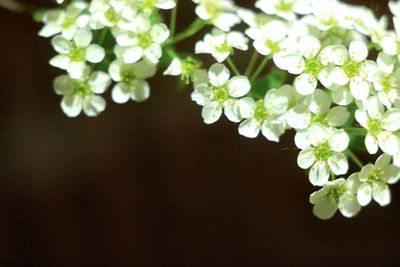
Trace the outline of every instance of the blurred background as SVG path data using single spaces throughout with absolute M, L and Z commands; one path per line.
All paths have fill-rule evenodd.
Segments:
M 400 242 L 400 185 L 392 186 L 393 200 L 390 206 L 381 209 L 375 202 L 350 221 L 339 215 L 329 221 L 322 221 L 312 216 L 312 207 L 308 202 L 309 194 L 314 191 L 304 172 L 296 166 L 296 158 L 299 151 L 294 148 L 291 134 L 286 135 L 281 144 L 270 143 L 260 137 L 254 141 L 237 135 L 237 126 L 224 119 L 212 126 L 206 126 L 202 121 L 199 107 L 190 100 L 190 88 L 183 92 L 176 91 L 173 78 L 159 76 L 152 80 L 152 98 L 143 104 L 130 103 L 122 106 L 112 103 L 108 94 L 108 110 L 93 120 L 82 116 L 76 119 L 67 119 L 59 107 L 60 97 L 53 94 L 52 81 L 59 72 L 47 64 L 53 54 L 49 40 L 37 36 L 40 25 L 33 22 L 29 16 L 0 10 L 0 255 L 0 266 L 263 266 L 296 265 L 300 266 L 357 265 L 399 265 L 398 251 Z M 387 12 L 386 1 L 372 0 L 363 3 L 381 14 Z M 191 8 L 180 12 L 180 19 L 191 21 Z M 238 4 L 248 5 L 250 1 L 243 1 Z M 186 1 L 187 7 L 192 7 L 191 1 Z

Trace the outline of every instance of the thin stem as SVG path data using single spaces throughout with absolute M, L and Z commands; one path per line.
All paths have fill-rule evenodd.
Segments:
M 256 51 L 255 50 L 250 60 L 245 72 L 245 76 L 247 76 L 248 77 L 252 71 L 253 71 L 259 55 L 260 54 Z
M 235 74 L 235 75 L 240 76 L 241 74 L 240 72 L 233 61 L 229 56 L 227 59 L 227 61 L 228 63 L 231 68 Z
M 170 22 L 170 35 L 172 39 L 175 35 L 176 27 L 177 16 L 178 8 L 178 0 L 176 0 L 176 5 L 174 9 L 172 10 Z
M 97 43 L 100 45 L 104 44 L 105 41 L 107 36 L 108 30 L 106 27 L 105 29 L 103 29 L 100 33 Z
M 253 74 L 250 79 L 251 83 L 252 82 L 256 79 L 258 78 L 258 77 L 262 72 L 267 64 L 269 60 L 269 57 L 265 57 L 259 66 Z
M 357 165 L 360 169 L 364 167 L 364 165 L 359 159 L 351 150 L 347 150 L 348 157 L 349 156 L 352 160 L 353 162 L 357 164 Z
M 173 38 L 166 42 L 166 45 L 170 45 L 175 44 L 188 38 L 194 35 L 200 31 L 201 29 L 207 25 L 204 21 L 200 19 L 196 19 L 194 22 L 183 31 L 180 33 L 179 33 Z

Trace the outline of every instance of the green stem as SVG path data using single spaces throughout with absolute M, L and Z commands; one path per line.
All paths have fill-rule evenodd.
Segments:
M 235 74 L 235 75 L 240 76 L 241 74 L 240 72 L 233 61 L 229 56 L 227 59 L 227 61 L 228 63 L 231 68 Z
M 191 37 L 192 36 L 199 32 L 201 29 L 207 25 L 204 21 L 200 19 L 196 19 L 192 24 L 183 31 L 182 32 L 177 34 L 174 38 L 172 38 L 164 44 L 168 45 L 172 45 Z
M 247 76 L 248 77 L 252 71 L 253 71 L 259 55 L 260 54 L 256 51 L 255 50 L 250 60 L 245 72 L 245 76 Z
M 250 79 L 251 84 L 253 82 L 255 81 L 253 80 L 256 80 L 262 72 L 267 64 L 269 60 L 269 57 L 265 57 L 259 66 L 253 74 Z
M 170 34 L 171 38 L 174 38 L 176 29 L 177 14 L 178 10 L 178 0 L 176 0 L 176 5 L 174 9 L 172 10 L 170 22 Z
M 364 165 L 359 159 L 351 150 L 347 150 L 348 157 L 349 156 L 352 160 L 353 162 L 357 164 L 357 165 L 361 170 L 364 166 Z
M 108 30 L 107 28 L 106 28 L 102 30 L 99 35 L 97 43 L 100 45 L 103 45 L 105 41 L 107 36 Z

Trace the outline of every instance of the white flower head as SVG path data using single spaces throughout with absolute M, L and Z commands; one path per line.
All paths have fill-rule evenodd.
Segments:
M 241 118 L 237 99 L 247 94 L 250 90 L 251 85 L 247 78 L 243 76 L 235 76 L 230 79 L 230 71 L 223 65 L 219 63 L 212 65 L 208 73 L 208 83 L 201 83 L 196 86 L 192 95 L 192 100 L 203 107 L 202 116 L 206 124 L 211 124 L 217 121 L 221 117 L 223 110 L 228 119 L 234 122 L 239 122 Z
M 245 51 L 248 49 L 248 39 L 241 32 L 235 31 L 231 31 L 226 33 L 218 29 L 214 29 L 210 34 L 206 34 L 203 40 L 196 43 L 195 50 L 195 54 L 201 54 L 203 53 L 210 54 L 220 63 L 226 60 L 229 56 L 233 54 L 233 48 Z
M 311 168 L 309 174 L 309 178 L 311 183 L 316 186 L 321 186 L 327 183 L 331 174 L 331 172 L 336 175 L 344 175 L 348 170 L 348 162 L 343 153 L 347 148 L 349 143 L 349 137 L 345 131 L 331 128 L 326 128 L 319 124 L 314 124 L 305 130 L 300 130 L 295 137 L 296 146 L 302 149 L 298 156 L 297 161 L 300 168 L 305 169 Z
M 199 18 L 206 21 L 210 21 L 214 25 L 220 29 L 227 32 L 230 31 L 233 26 L 240 23 L 240 19 L 236 13 L 237 8 L 232 0 L 217 0 L 219 1 L 211 0 L 193 0 L 193 2 L 197 4 L 195 11 Z
M 100 63 L 104 59 L 105 55 L 105 50 L 100 46 L 96 44 L 91 44 L 93 37 L 92 33 L 89 29 L 85 28 L 86 29 L 79 29 L 75 34 L 72 41 L 70 41 L 60 35 L 53 37 L 52 42 L 53 47 L 59 54 L 51 59 L 50 62 L 51 65 L 67 71 L 72 78 L 76 79 L 80 79 L 84 73 L 86 66 L 86 62 L 95 63 Z
M 96 116 L 105 110 L 106 103 L 103 97 L 99 95 L 105 92 L 111 83 L 111 79 L 106 73 L 99 71 L 94 72 L 90 74 L 90 68 L 85 68 L 85 75 L 80 79 L 73 79 L 67 75 L 63 75 L 56 78 L 54 82 L 54 88 L 56 93 L 63 96 L 61 103 L 61 107 L 64 113 L 69 117 L 76 117 L 83 111 L 87 116 L 92 117 Z
M 143 17 L 136 18 L 143 22 L 135 31 L 128 32 L 126 31 L 115 31 L 113 32 L 118 44 L 115 48 L 115 52 L 118 58 L 127 64 L 135 63 L 144 58 L 154 64 L 157 64 L 162 55 L 162 49 L 161 45 L 168 39 L 170 33 L 167 26 L 162 23 L 152 25 Z
M 241 116 L 246 119 L 239 125 L 239 133 L 244 136 L 251 138 L 254 138 L 258 136 L 260 131 L 269 141 L 279 142 L 279 137 L 286 131 L 286 123 L 284 114 L 287 110 L 289 103 L 289 98 L 285 91 L 280 89 L 270 89 L 266 94 L 264 99 L 256 101 L 253 99 L 248 97 L 242 98 L 239 102 L 239 107 Z
M 356 110 L 355 117 L 358 123 L 364 128 L 368 130 L 368 132 L 365 138 L 365 145 L 369 154 L 376 154 L 379 146 L 385 154 L 394 155 L 400 151 L 400 140 L 396 133 L 400 128 L 400 109 L 394 108 L 385 111 L 384 107 L 377 96 L 371 96 L 364 103 L 364 108 Z
M 190 81 L 194 82 L 195 77 L 194 76 L 197 72 L 199 69 L 201 65 L 201 63 L 194 59 L 190 57 L 188 57 L 182 60 L 178 58 L 174 58 L 171 62 L 167 69 L 165 70 L 163 74 L 165 75 L 176 76 L 181 76 L 181 79 L 185 81 L 187 85 Z
M 296 18 L 296 13 L 304 15 L 311 13 L 311 1 L 305 0 L 257 0 L 255 6 L 260 9 L 265 13 L 269 15 L 276 15 L 285 19 L 289 21 L 294 21 Z
M 344 217 L 350 218 L 356 215 L 361 209 L 361 207 L 357 200 L 356 194 L 359 186 L 360 182 L 358 178 L 358 172 L 354 174 L 350 175 L 348 179 L 346 180 L 342 178 L 332 181 L 328 181 L 319 191 L 315 192 L 310 195 L 310 203 L 314 205 L 313 212 L 318 218 L 323 219 L 329 219 L 334 216 L 338 208 Z
M 87 27 L 89 22 L 89 18 L 90 18 L 88 14 L 82 14 L 87 9 L 88 5 L 85 1 L 74 1 L 65 8 L 65 10 L 59 9 L 53 10 L 46 12 L 44 16 L 43 21 L 45 23 L 44 27 L 40 30 L 39 35 L 43 37 L 50 37 L 55 35 L 60 34 L 66 39 L 71 40 L 77 30 L 83 28 Z
M 319 123 L 327 127 L 339 127 L 345 124 L 350 116 L 350 114 L 346 107 L 336 106 L 331 108 L 332 101 L 330 96 L 324 91 L 318 88 L 312 95 L 306 97 L 303 102 L 296 105 L 289 110 L 286 115 L 286 120 L 290 126 L 296 129 L 304 129 L 308 127 L 313 123 Z
M 130 99 L 137 102 L 142 102 L 146 100 L 150 97 L 150 87 L 146 79 L 154 76 L 156 72 L 156 66 L 146 61 L 141 61 L 136 63 L 130 64 L 124 64 L 123 62 L 116 60 L 110 64 L 109 73 L 112 79 L 117 82 L 112 91 L 112 98 L 115 102 L 120 104 L 125 103 Z
M 358 189 L 357 194 L 357 199 L 361 206 L 367 206 L 373 198 L 380 206 L 385 206 L 389 204 L 391 200 L 390 190 L 388 185 L 396 183 L 400 178 L 400 168 L 392 164 L 391 164 L 391 157 L 387 154 L 382 154 L 376 161 L 374 165 L 373 164 L 369 164 L 363 167 L 359 175 L 359 179 L 362 183 Z

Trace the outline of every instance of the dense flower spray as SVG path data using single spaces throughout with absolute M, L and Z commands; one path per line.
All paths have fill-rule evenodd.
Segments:
M 256 0 L 253 9 L 241 8 L 232 0 L 193 0 L 192 6 L 197 19 L 184 30 L 176 34 L 179 0 L 81 0 L 69 1 L 57 0 L 59 8 L 46 11 L 42 17 L 44 25 L 39 34 L 50 39 L 57 55 L 50 60 L 50 65 L 66 71 L 53 82 L 56 93 L 62 96 L 61 107 L 66 116 L 75 117 L 82 113 L 88 116 L 97 116 L 106 109 L 106 102 L 102 95 L 110 88 L 113 101 L 120 104 L 130 101 L 141 102 L 151 97 L 150 80 L 160 68 L 165 75 L 180 76 L 184 84 L 192 86 L 192 100 L 202 107 L 201 115 L 206 124 L 216 123 L 223 114 L 233 123 L 237 123 L 239 135 L 250 138 L 263 137 L 276 143 L 284 133 L 291 129 L 295 131 L 295 144 L 299 150 L 297 162 L 300 168 L 307 170 L 310 184 L 322 188 L 311 194 L 309 201 L 314 205 L 314 214 L 321 219 L 330 219 L 338 209 L 344 217 L 353 217 L 373 200 L 383 207 L 391 202 L 390 185 L 396 183 L 400 178 L 400 2 L 389 1 L 389 7 L 393 15 L 394 29 L 390 29 L 387 17 L 378 18 L 366 7 L 350 5 L 338 0 Z M 183 53 L 176 49 L 176 44 L 194 36 L 199 38 L 191 54 Z M 363 163 L 353 152 L 364 152 L 377 156 L 376 163 Z M 242 69 L 237 67 L 234 61 L 237 54 L 249 59 Z M 203 65 L 201 57 L 214 61 L 209 67 Z M 348 172 L 359 169 L 355 174 Z

